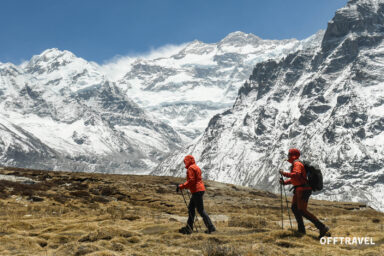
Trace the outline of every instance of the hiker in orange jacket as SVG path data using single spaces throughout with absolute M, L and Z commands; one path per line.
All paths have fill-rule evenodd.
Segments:
M 204 223 L 207 228 L 206 233 L 210 234 L 216 230 L 205 210 L 204 211 L 203 196 L 205 191 L 205 187 L 202 179 L 201 172 L 200 168 L 196 165 L 194 157 L 191 155 L 187 155 L 184 159 L 185 168 L 187 169 L 187 180 L 185 183 L 178 185 L 176 191 L 178 192 L 182 189 L 189 189 L 192 195 L 188 207 L 188 211 L 189 215 L 188 217 L 187 226 L 180 229 L 179 232 L 184 234 L 188 234 L 192 233 L 195 216 L 195 207 L 203 219 Z
M 308 201 L 312 191 L 307 179 L 306 171 L 303 164 L 298 160 L 300 156 L 300 150 L 293 148 L 289 150 L 288 157 L 288 161 L 292 164 L 291 168 L 291 172 L 286 172 L 280 171 L 281 176 L 289 177 L 290 179 L 284 181 L 281 177 L 280 184 L 285 185 L 292 184 L 294 187 L 294 195 L 292 199 L 292 206 L 291 208 L 295 216 L 298 226 L 298 232 L 304 234 L 306 233 L 305 228 L 303 221 L 303 216 L 314 224 L 319 230 L 319 238 L 323 237 L 330 229 L 321 222 L 312 214 L 307 210 Z

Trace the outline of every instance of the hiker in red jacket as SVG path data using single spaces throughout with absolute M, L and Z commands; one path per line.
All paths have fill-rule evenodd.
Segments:
M 291 172 L 286 172 L 280 171 L 280 174 L 286 177 L 289 177 L 290 179 L 284 181 L 281 177 L 280 184 L 286 185 L 291 183 L 294 187 L 294 195 L 292 201 L 292 206 L 291 208 L 295 216 L 298 226 L 298 231 L 303 234 L 306 234 L 305 227 L 303 221 L 303 216 L 314 224 L 318 228 L 320 233 L 319 238 L 323 237 L 330 229 L 321 222 L 312 214 L 307 210 L 307 206 L 309 198 L 312 192 L 312 189 L 308 183 L 306 172 L 303 164 L 298 160 L 300 156 L 300 150 L 293 148 L 289 150 L 288 157 L 288 161 L 292 164 L 291 168 Z
M 200 168 L 196 165 L 194 157 L 188 154 L 184 159 L 185 168 L 187 169 L 187 181 L 183 184 L 177 185 L 177 192 L 182 189 L 189 189 L 192 195 L 188 207 L 189 214 L 187 224 L 187 226 L 180 229 L 179 232 L 185 234 L 191 234 L 193 230 L 193 226 L 195 217 L 195 207 L 199 213 L 203 219 L 204 223 L 207 228 L 206 233 L 210 234 L 216 230 L 209 217 L 204 210 L 203 200 L 203 196 L 205 191 L 205 187 L 202 179 L 201 172 Z

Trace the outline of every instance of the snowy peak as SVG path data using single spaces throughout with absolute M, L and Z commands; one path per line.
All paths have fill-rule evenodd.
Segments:
M 219 42 L 219 45 L 227 44 L 235 46 L 241 46 L 249 44 L 253 45 L 257 45 L 262 39 L 257 36 L 250 33 L 248 34 L 240 31 L 236 31 L 229 34 L 223 39 Z
M 35 56 L 35 59 L 43 59 L 46 61 L 50 60 L 51 59 L 57 59 L 62 58 L 60 59 L 65 59 L 70 60 L 68 59 L 73 59 L 77 58 L 72 52 L 65 50 L 60 50 L 57 48 L 52 48 L 44 51 L 39 55 L 37 56 Z M 34 57 L 32 57 L 32 61 L 34 58 Z
M 314 59 L 313 66 L 316 70 L 322 62 L 327 60 L 328 64 L 325 68 L 327 73 L 330 73 L 342 70 L 348 65 L 352 65 L 361 52 L 370 49 L 378 50 L 384 39 L 384 0 L 377 1 L 371 0 L 361 0 L 359 1 L 350 1 L 347 6 L 337 11 L 333 19 L 329 23 L 321 45 L 321 51 Z M 363 64 L 366 60 L 361 59 L 359 67 L 354 70 L 360 77 L 364 72 L 365 68 Z
M 346 36 L 350 34 L 353 36 L 353 34 L 365 35 L 370 34 L 370 36 L 374 42 L 376 37 L 382 38 L 384 35 L 384 0 L 352 0 L 343 8 L 337 11 L 333 19 L 328 24 L 324 37 L 322 45 L 325 52 L 329 51 L 337 46 L 339 42 L 343 40 Z
M 185 57 L 189 54 L 196 55 L 205 55 L 210 53 L 215 49 L 215 45 L 213 44 L 207 44 L 198 40 L 194 40 L 194 41 L 190 43 L 183 49 L 177 54 L 173 55 L 172 57 L 175 59 L 180 59 Z
M 311 49 L 316 48 L 320 46 L 323 39 L 324 38 L 325 30 L 319 30 L 317 33 L 301 41 L 301 43 L 304 47 L 302 48 L 306 48 Z
M 11 63 L 1 63 L 0 61 L 0 76 L 16 76 L 21 74 L 21 70 L 15 65 Z
M 32 73 L 37 73 L 41 74 L 45 72 L 50 73 L 62 66 L 64 66 L 76 60 L 78 58 L 74 54 L 68 51 L 61 51 L 56 48 L 52 48 L 54 49 L 49 49 L 38 55 L 33 56 L 27 65 L 27 72 Z
M 89 62 L 76 56 L 72 53 L 66 50 L 62 51 L 54 48 L 53 49 L 49 49 L 38 55 L 33 56 L 31 60 L 26 64 L 22 65 L 26 76 L 29 76 L 28 83 L 37 90 L 44 90 L 48 87 L 57 91 L 69 89 L 69 90 L 74 91 L 80 90 L 86 87 L 103 84 L 106 80 L 103 74 L 100 72 L 97 64 Z

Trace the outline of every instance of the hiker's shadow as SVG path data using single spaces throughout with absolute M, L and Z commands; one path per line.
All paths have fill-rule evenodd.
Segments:
M 306 235 L 314 240 L 319 240 L 318 236 L 312 234 L 308 234 Z
M 290 230 L 291 233 L 288 233 L 284 236 L 288 237 L 289 236 L 294 237 L 301 238 L 305 236 L 309 237 L 315 240 L 318 240 L 318 236 L 317 236 L 313 234 L 303 234 L 295 230 Z

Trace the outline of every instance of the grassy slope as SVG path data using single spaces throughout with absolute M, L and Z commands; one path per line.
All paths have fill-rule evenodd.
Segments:
M 288 229 L 289 221 L 285 223 L 285 230 L 281 230 L 280 221 L 280 198 L 276 195 L 243 187 L 207 181 L 207 191 L 205 197 L 206 209 L 215 223 L 219 232 L 209 235 L 200 232 L 189 235 L 178 234 L 177 230 L 185 224 L 187 212 L 185 204 L 180 194 L 176 194 L 174 184 L 182 182 L 183 179 L 168 177 L 113 175 L 39 171 L 11 168 L 4 168 L 0 173 L 28 177 L 41 182 L 33 185 L 26 185 L 0 180 L 0 255 L 384 255 L 384 214 L 359 204 L 310 200 L 310 210 L 330 227 L 333 236 L 372 236 L 376 245 L 370 246 L 321 245 L 316 238 L 318 234 L 312 224 L 306 223 L 308 235 L 300 237 L 294 232 Z M 287 220 L 286 209 L 284 215 Z

